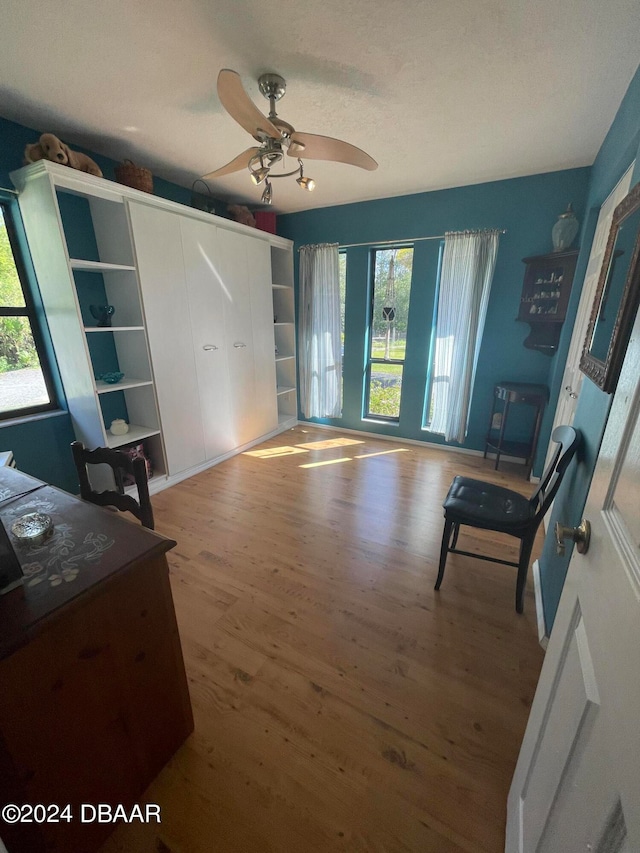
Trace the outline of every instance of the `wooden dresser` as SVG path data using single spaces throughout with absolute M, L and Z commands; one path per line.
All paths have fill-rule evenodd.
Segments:
M 24 585 L 0 597 L 0 803 L 70 805 L 74 818 L 69 822 L 9 825 L 0 819 L 0 836 L 11 853 L 50 851 L 84 853 L 96 850 L 114 828 L 109 824 L 79 822 L 79 804 L 133 804 L 193 729 L 193 720 L 165 555 L 176 543 L 126 520 L 116 513 L 93 506 L 12 469 L 0 468 L 0 517 L 8 531 L 17 517 L 30 512 L 45 512 L 53 518 L 54 532 L 40 547 L 15 547 L 26 579 Z

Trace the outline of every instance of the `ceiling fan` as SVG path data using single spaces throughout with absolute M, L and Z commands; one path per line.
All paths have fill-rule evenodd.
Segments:
M 270 103 L 269 117 L 264 116 L 247 94 L 237 73 L 229 69 L 221 69 L 217 81 L 217 90 L 222 104 L 227 111 L 259 144 L 248 149 L 220 168 L 203 176 L 206 181 L 248 168 L 252 182 L 256 185 L 265 184 L 261 202 L 272 204 L 272 188 L 270 179 L 285 177 L 298 174 L 297 182 L 301 188 L 311 192 L 315 187 L 315 180 L 304 175 L 303 159 L 327 160 L 356 166 L 369 170 L 377 169 L 378 163 L 360 148 L 335 138 L 296 131 L 289 123 L 278 117 L 275 107 L 286 91 L 286 80 L 278 74 L 270 73 L 261 75 L 258 80 L 259 90 Z M 297 159 L 299 165 L 291 171 L 273 173 L 271 168 L 284 161 L 284 155 Z

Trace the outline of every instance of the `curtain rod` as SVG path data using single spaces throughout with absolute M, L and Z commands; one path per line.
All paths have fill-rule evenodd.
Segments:
M 431 240 L 440 240 L 445 239 L 445 234 L 439 235 L 411 238 L 407 238 L 399 240 L 374 241 L 351 244 L 339 244 L 339 249 L 370 246 L 399 245 Z M 499 233 L 503 234 L 507 233 L 506 229 L 496 229 Z M 472 231 L 464 231 L 462 232 L 449 232 L 452 233 L 476 233 Z M 486 229 L 489 230 L 495 230 L 493 229 Z
M 6 192 L 17 196 L 20 193 L 14 189 L 7 188 L 3 187 L 0 186 L 0 191 Z

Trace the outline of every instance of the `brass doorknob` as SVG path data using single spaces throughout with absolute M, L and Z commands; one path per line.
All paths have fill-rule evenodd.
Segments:
M 558 555 L 564 555 L 565 551 L 565 547 L 564 540 L 570 540 L 576 543 L 577 553 L 586 554 L 589 548 L 591 532 L 591 526 L 589 520 L 583 519 L 578 527 L 565 527 L 560 522 L 556 522 L 555 528 L 556 542 L 556 548 Z

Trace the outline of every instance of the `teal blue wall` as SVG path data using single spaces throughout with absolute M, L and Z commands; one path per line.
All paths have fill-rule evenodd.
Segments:
M 320 209 L 278 217 L 278 232 L 299 244 L 333 242 L 344 244 L 393 240 L 443 234 L 448 230 L 505 228 L 507 232 L 501 238 L 471 406 L 469 428 L 464 448 L 483 450 L 495 382 L 506 380 L 549 384 L 553 376 L 553 359 L 522 346 L 531 327 L 516 320 L 524 274 L 522 258 L 551 251 L 551 227 L 570 201 L 581 221 L 584 215 L 590 169 L 582 168 L 458 188 Z M 421 430 L 440 242 L 436 240 L 415 243 L 410 311 L 400 423 L 392 424 L 362 420 L 362 392 L 367 318 L 368 248 L 347 249 L 347 296 L 345 322 L 344 395 L 343 417 L 324 422 L 343 427 L 444 444 L 443 437 Z M 534 471 L 542 468 L 551 420 L 545 424 Z M 527 423 L 520 424 L 526 437 Z
M 50 349 L 62 411 L 11 425 L 0 423 L 0 450 L 13 450 L 17 465 L 22 470 L 71 492 L 78 492 L 78 485 L 69 448 L 74 436 L 70 418 L 65 409 L 65 403 L 55 364 L 55 357 Z M 23 154 L 26 144 L 37 141 L 42 131 L 34 130 L 0 118 L 0 187 L 12 188 L 9 173 L 23 165 Z M 81 225 L 86 219 L 70 204 L 64 216 L 67 235 L 83 245 L 77 256 L 92 257 L 86 243 L 94 238 Z M 184 204 L 190 204 L 191 191 L 157 178 L 154 181 L 154 194 Z M 123 394 L 112 394 L 109 402 L 113 409 L 108 414 L 109 419 L 126 415 Z M 113 180 L 116 162 L 88 151 L 99 165 L 106 178 Z M 33 282 L 36 277 L 26 251 L 27 273 Z M 24 251 L 26 247 L 26 241 L 18 223 L 19 238 Z M 110 355 L 105 353 L 105 370 L 113 368 L 109 361 Z M 39 304 L 37 287 L 34 293 Z
M 601 391 L 585 376 L 573 424 L 582 434 L 582 447 L 577 460 L 572 466 L 555 500 L 540 561 L 541 585 L 547 631 L 551 630 L 555 617 L 572 551 L 568 546 L 564 556 L 556 555 L 553 531 L 557 520 L 568 526 L 576 526 L 580 522 L 610 408 L 611 396 Z M 635 158 L 636 162 L 631 187 L 640 181 L 640 67 L 631 83 L 592 168 L 586 209 L 588 213 L 581 235 L 581 248 L 576 276 L 577 281 L 583 281 L 594 231 L 600 206 Z M 563 367 L 570 343 L 571 322 L 565 325 L 554 367 L 552 382 L 554 406 L 559 393 Z M 568 313 L 574 319 L 578 306 L 579 290 L 574 288 Z
M 552 405 L 545 421 L 545 436 L 549 430 L 584 273 L 597 209 L 638 151 L 640 140 L 640 73 L 636 74 L 592 169 L 580 169 L 331 208 L 279 217 L 279 233 L 292 238 L 297 244 L 330 241 L 346 243 L 392 240 L 470 228 L 507 228 L 502 237 L 472 403 L 470 430 L 465 446 L 481 450 L 490 408 L 492 385 L 501 378 L 548 383 L 552 392 Z M 361 375 L 363 366 L 368 254 L 366 249 L 349 249 L 345 355 L 345 406 L 342 419 L 332 422 L 340 426 L 438 442 L 442 439 L 419 429 L 427 364 L 438 249 L 437 241 L 416 244 L 411 310 L 403 394 L 403 420 L 397 426 L 361 422 Z M 553 360 L 522 347 L 529 326 L 515 322 L 524 268 L 520 258 L 550 250 L 550 230 L 557 216 L 570 200 L 583 224 L 580 241 L 582 246 L 569 312 L 557 356 Z M 73 437 L 70 420 L 64 413 L 14 426 L 0 426 L 0 449 L 13 449 L 21 469 L 75 492 L 77 486 L 67 449 Z M 565 523 L 576 523 L 582 512 L 611 399 L 586 380 L 575 420 L 584 437 L 583 451 L 557 499 L 554 516 L 563 516 Z M 9 172 L 20 166 L 25 145 L 36 140 L 40 132 L 0 118 L 0 186 L 11 187 Z M 549 538 L 545 542 L 542 562 L 543 596 L 551 625 L 569 558 L 558 561 Z M 191 191 L 156 178 L 154 188 L 156 194 L 188 205 Z M 115 162 L 87 151 L 98 162 L 107 178 L 113 179 Z M 539 471 L 546 441 L 544 435 L 535 468 Z M 637 165 L 634 183 L 640 178 L 640 169 Z

